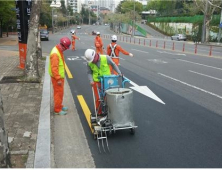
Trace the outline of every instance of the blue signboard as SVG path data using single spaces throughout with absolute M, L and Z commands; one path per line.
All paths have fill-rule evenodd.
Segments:
M 222 23 L 220 23 L 219 26 L 219 28 L 222 28 Z

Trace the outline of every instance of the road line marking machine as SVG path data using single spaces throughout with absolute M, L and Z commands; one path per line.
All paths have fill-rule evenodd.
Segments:
M 94 139 L 97 139 L 98 147 L 101 154 L 100 144 L 103 148 L 103 151 L 106 152 L 104 142 L 109 152 L 109 149 L 107 135 L 110 135 L 118 130 L 128 129 L 132 136 L 135 132 L 135 128 L 136 128 L 133 117 L 133 92 L 130 88 L 125 88 L 125 83 L 130 81 L 123 76 L 113 75 L 105 76 L 100 77 L 101 88 L 97 87 L 99 99 L 100 103 L 98 108 L 96 110 L 95 101 L 95 94 L 92 88 L 93 95 L 95 114 L 91 114 L 91 126 L 93 130 Z M 99 110 L 103 112 L 98 115 Z

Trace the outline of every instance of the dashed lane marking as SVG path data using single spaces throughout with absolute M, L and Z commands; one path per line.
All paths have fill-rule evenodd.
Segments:
M 68 78 L 71 78 L 69 79 L 73 78 L 73 77 L 67 65 L 66 64 L 65 62 L 65 68 Z
M 92 129 L 91 124 L 90 117 L 91 113 L 88 107 L 88 106 L 85 101 L 82 95 L 77 95 L 77 97 L 82 108 L 82 109 L 87 121 L 92 133 L 93 133 L 94 130 Z

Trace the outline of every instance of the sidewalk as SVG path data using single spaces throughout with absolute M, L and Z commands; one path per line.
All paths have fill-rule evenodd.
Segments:
M 14 79 L 9 81 L 10 80 L 4 79 L 9 77 L 13 78 L 14 77 L 23 75 L 23 70 L 18 68 L 19 64 L 19 56 L 18 51 L 12 51 L 0 50 L 0 85 L 3 103 L 5 117 L 4 118 L 5 127 L 8 134 L 8 138 L 10 153 L 12 168 L 33 168 L 34 155 L 36 144 L 38 130 L 40 105 L 42 97 L 42 83 L 28 83 L 18 82 Z M 2 45 L 7 46 L 18 46 L 17 36 L 11 36 L 9 37 L 0 38 L 0 48 Z M 40 74 L 43 74 L 44 64 L 45 61 L 41 60 L 39 62 Z
M 9 36 L 11 37 L 0 38 L 0 90 L 2 97 L 5 117 L 4 118 L 5 127 L 8 137 L 9 146 L 12 168 L 96 168 L 86 139 L 86 138 L 77 110 L 67 81 L 65 81 L 65 86 L 64 101 L 69 108 L 68 114 L 65 116 L 55 116 L 53 115 L 51 95 L 52 91 L 50 84 L 50 78 L 48 74 L 44 74 L 48 72 L 47 65 L 48 59 L 44 60 L 39 60 L 39 71 L 42 78 L 41 83 L 30 83 L 18 81 L 10 78 L 23 76 L 23 70 L 19 69 L 19 56 L 18 51 L 1 50 L 1 46 L 10 46 L 14 47 L 18 46 L 17 37 L 15 36 Z M 59 128 L 62 124 L 63 125 L 61 129 Z M 70 123 L 70 126 L 65 126 Z

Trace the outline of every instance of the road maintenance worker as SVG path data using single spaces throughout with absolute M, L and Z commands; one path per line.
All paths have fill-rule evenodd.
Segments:
M 75 45 L 75 43 L 76 39 L 80 40 L 80 38 L 76 36 L 76 33 L 73 29 L 71 38 L 72 40 L 72 51 L 76 50 Z
M 119 62 L 119 52 L 121 52 L 125 55 L 130 55 L 128 56 L 133 57 L 133 54 L 126 51 L 119 45 L 115 42 L 117 42 L 117 37 L 118 36 L 114 35 L 111 37 L 111 41 L 112 41 L 107 47 L 107 55 L 109 55 L 115 63 L 116 65 L 120 65 Z M 116 74 L 118 73 L 116 72 L 113 70 L 112 71 L 112 67 L 110 67 L 110 69 L 111 73 Z
M 99 77 L 102 76 L 107 75 L 111 75 L 109 65 L 111 65 L 116 72 L 120 75 L 122 76 L 122 75 L 118 67 L 112 60 L 109 56 L 96 53 L 95 50 L 91 49 L 87 49 L 85 52 L 85 57 L 88 63 L 87 65 L 88 71 L 87 70 L 88 76 L 88 78 L 93 89 L 95 97 L 95 104 L 97 112 L 98 110 L 98 115 L 102 115 L 102 111 L 101 107 L 99 108 L 100 103 L 98 93 L 97 87 L 101 89 L 101 85 Z
M 69 38 L 68 37 L 64 37 L 60 39 L 60 43 L 55 46 L 52 50 L 50 54 L 49 67 L 49 74 L 50 74 L 53 87 L 54 99 L 54 113 L 57 115 L 63 115 L 67 114 L 68 107 L 63 107 L 62 103 L 63 101 L 64 91 L 64 87 L 65 69 L 64 57 L 63 52 L 68 49 L 70 48 L 71 42 Z
M 103 44 L 102 40 L 100 36 L 100 32 L 97 32 L 96 35 L 94 42 L 96 50 L 96 54 L 97 53 L 103 54 Z

